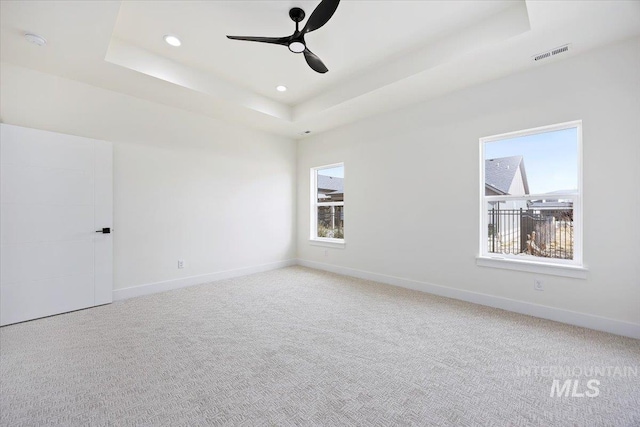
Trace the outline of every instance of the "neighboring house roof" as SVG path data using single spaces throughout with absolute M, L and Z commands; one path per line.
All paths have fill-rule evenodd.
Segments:
M 344 191 L 343 187 L 344 183 L 344 178 L 333 177 L 317 174 L 317 183 L 318 189 L 323 190 L 329 190 L 323 193 L 332 193 L 334 192 L 339 193 L 343 193 Z
M 485 183 L 485 186 L 488 191 L 494 194 L 486 194 L 489 195 L 501 195 L 508 194 L 495 187 L 490 184 Z
M 549 209 L 547 210 L 555 209 L 572 208 L 574 202 L 568 201 L 562 201 L 564 202 L 556 201 L 544 201 L 536 200 L 538 201 L 533 201 L 528 204 L 529 208 L 534 209 L 542 209 L 540 210 Z
M 514 179 L 516 172 L 520 170 L 524 184 L 525 194 L 529 194 L 529 190 L 524 163 L 523 156 L 512 156 L 485 160 L 485 185 L 489 187 L 494 191 L 504 194 L 509 194 L 509 190 Z
M 328 201 L 343 201 L 344 193 L 343 191 L 331 191 L 323 193 L 323 190 L 319 190 L 318 194 L 318 198 L 319 200 Z
M 558 199 L 556 195 L 561 195 L 575 193 L 577 190 L 560 190 L 544 193 L 552 197 L 539 200 L 533 200 L 529 202 L 529 207 L 533 209 L 547 210 L 567 208 L 572 208 L 573 204 L 571 200 Z
M 545 193 L 545 194 L 554 195 L 559 194 L 563 195 L 568 194 L 577 194 L 577 189 L 567 189 L 565 190 L 558 190 L 550 192 Z

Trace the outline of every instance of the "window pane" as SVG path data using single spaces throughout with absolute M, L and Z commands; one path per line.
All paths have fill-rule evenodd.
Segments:
M 565 259 L 573 260 L 574 238 L 573 215 L 573 201 L 558 199 L 552 200 L 541 200 L 521 199 L 523 200 L 497 201 L 487 203 L 486 210 L 488 229 L 487 237 L 488 252 L 495 254 L 511 254 L 526 257 Z
M 344 166 L 337 167 L 327 168 L 317 170 L 317 188 L 318 202 L 342 202 L 344 199 Z
M 318 206 L 317 237 L 343 239 L 344 237 L 344 206 Z
M 485 143 L 484 149 L 485 157 L 485 195 L 512 195 L 519 196 L 529 194 L 544 194 L 557 192 L 570 193 L 577 193 L 578 183 L 578 128 L 570 128 L 561 130 L 546 132 L 520 137 L 511 138 Z

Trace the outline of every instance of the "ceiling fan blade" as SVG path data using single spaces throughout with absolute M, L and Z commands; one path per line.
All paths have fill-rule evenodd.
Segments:
M 258 42 L 268 43 L 282 45 L 288 45 L 288 40 L 289 42 L 290 37 L 262 37 L 240 36 L 231 36 L 227 35 L 227 38 L 234 40 Z
M 316 8 L 312 13 L 302 31 L 304 33 L 308 33 L 316 30 L 320 28 L 326 24 L 333 15 L 337 8 L 339 4 L 340 0 L 323 0 Z
M 319 73 L 326 73 L 328 70 L 324 64 L 320 59 L 320 58 L 313 53 L 309 49 L 305 49 L 303 53 L 306 61 L 311 68 L 315 71 Z

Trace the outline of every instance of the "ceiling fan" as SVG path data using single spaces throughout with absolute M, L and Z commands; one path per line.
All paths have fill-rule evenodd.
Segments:
M 307 48 L 304 38 L 305 34 L 317 30 L 326 24 L 333 15 L 337 8 L 340 0 L 322 0 L 321 2 L 312 13 L 303 29 L 299 31 L 299 23 L 305 18 L 305 13 L 303 9 L 296 7 L 290 9 L 289 14 L 290 18 L 295 22 L 296 27 L 295 31 L 292 35 L 283 37 L 227 36 L 229 39 L 268 43 L 287 46 L 292 53 L 303 53 L 306 61 L 313 70 L 319 73 L 325 73 L 329 70 L 319 58 Z

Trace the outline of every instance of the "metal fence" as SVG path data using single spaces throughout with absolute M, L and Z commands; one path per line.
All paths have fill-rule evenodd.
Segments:
M 520 209 L 514 210 L 504 210 L 493 208 L 488 211 L 488 251 L 492 253 L 513 254 L 528 254 L 543 257 L 567 259 L 573 259 L 573 215 L 572 209 L 561 209 L 549 211 Z
M 317 213 L 318 217 L 317 224 L 318 228 L 317 233 L 318 237 L 339 238 L 344 238 L 344 206 L 318 206 Z

